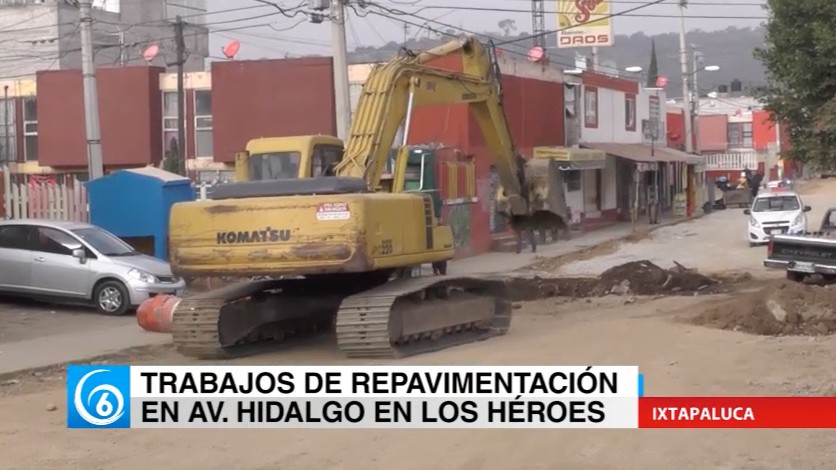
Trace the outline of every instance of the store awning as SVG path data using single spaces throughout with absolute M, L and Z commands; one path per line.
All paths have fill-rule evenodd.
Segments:
M 556 161 L 562 170 L 583 170 L 604 169 L 606 165 L 606 152 L 593 149 L 558 147 L 534 147 L 533 152 L 534 158 L 539 158 L 548 159 Z
M 622 143 L 583 143 L 582 146 L 590 149 L 599 150 L 611 155 L 643 163 L 657 163 L 662 162 L 669 163 L 674 162 L 691 164 L 692 165 L 699 165 L 704 163 L 704 157 L 690 154 L 671 148 L 657 145 L 652 147 L 651 145 L 639 143 L 628 144 Z

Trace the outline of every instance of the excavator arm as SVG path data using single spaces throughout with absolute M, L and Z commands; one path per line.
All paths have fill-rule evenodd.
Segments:
M 501 102 L 501 88 L 491 55 L 485 46 L 471 36 L 442 45 L 425 52 L 401 57 L 375 68 L 366 80 L 355 114 L 343 159 L 335 168 L 336 176 L 363 178 L 372 192 L 379 187 L 390 150 L 400 128 L 403 123 L 407 132 L 412 111 L 415 107 L 442 104 L 468 103 L 489 147 L 512 214 L 526 215 L 530 210 L 524 178 L 518 167 L 517 156 Z M 432 67 L 426 64 L 431 60 L 451 54 L 461 54 L 463 72 L 457 73 Z M 392 192 L 403 191 L 405 158 L 401 155 L 398 160 Z

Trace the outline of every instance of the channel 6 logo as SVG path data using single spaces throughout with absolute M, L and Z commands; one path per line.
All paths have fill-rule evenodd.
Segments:
M 67 367 L 67 428 L 130 428 L 130 366 L 89 366 L 72 365 Z

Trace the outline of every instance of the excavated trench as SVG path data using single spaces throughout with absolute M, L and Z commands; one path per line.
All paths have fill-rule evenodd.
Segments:
M 513 301 L 530 301 L 557 296 L 576 298 L 600 297 L 610 295 L 654 296 L 661 295 L 680 295 L 684 296 L 716 294 L 728 291 L 729 283 L 723 280 L 703 275 L 694 270 L 677 264 L 674 268 L 664 269 L 646 259 L 616 266 L 595 277 L 556 277 L 533 275 L 523 275 L 511 277 L 508 281 Z

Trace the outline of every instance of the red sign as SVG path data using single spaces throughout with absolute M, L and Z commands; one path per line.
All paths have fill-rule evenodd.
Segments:
M 606 34 L 591 34 L 587 35 L 578 35 L 569 37 L 565 36 L 560 36 L 560 46 L 590 46 L 605 45 L 609 44 L 610 39 L 610 35 Z
M 535 46 L 529 51 L 528 56 L 528 61 L 535 63 L 539 62 L 544 58 L 545 52 L 543 48 L 538 46 Z
M 319 203 L 317 209 L 317 220 L 346 220 L 350 218 L 350 211 L 347 203 L 333 203 L 330 202 L 326 203 Z
M 592 13 L 604 0 L 575 0 L 575 6 L 578 11 L 575 16 L 575 21 L 582 24 L 587 22 L 590 18 Z

